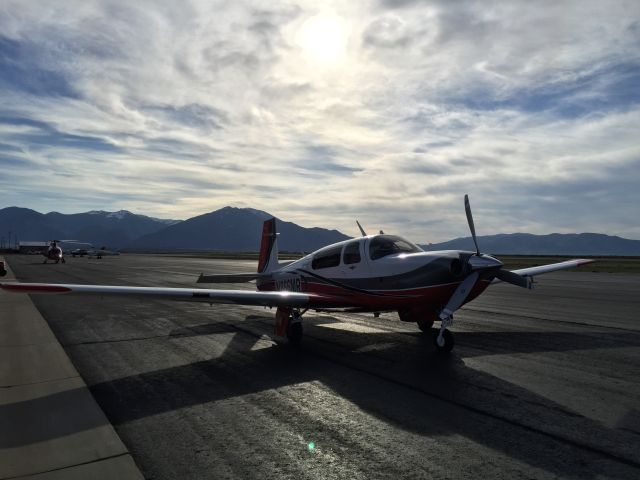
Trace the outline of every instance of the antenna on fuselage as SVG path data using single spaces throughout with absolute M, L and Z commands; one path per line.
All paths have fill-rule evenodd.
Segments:
M 360 224 L 358 220 L 356 220 L 357 225 L 360 231 L 362 236 L 364 237 L 368 236 L 367 235 L 364 230 Z

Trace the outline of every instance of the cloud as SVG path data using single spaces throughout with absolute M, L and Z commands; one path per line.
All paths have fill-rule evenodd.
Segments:
M 404 0 L 368 4 L 356 2 L 315 3 L 209 2 L 4 2 L 0 10 L 0 207 L 15 204 L 43 211 L 130 210 L 157 217 L 186 218 L 228 205 L 254 207 L 306 225 L 321 225 L 356 234 L 354 218 L 372 227 L 402 233 L 419 242 L 444 240 L 468 234 L 461 196 L 470 193 L 479 233 L 596 230 L 640 239 L 640 227 L 633 221 L 640 194 L 632 182 L 637 181 L 640 61 L 636 52 L 640 36 L 640 5 L 622 2 L 423 2 Z M 335 28 L 323 37 L 305 37 L 307 47 L 298 41 L 302 29 L 319 16 Z M 318 55 L 318 48 L 331 40 L 334 56 Z

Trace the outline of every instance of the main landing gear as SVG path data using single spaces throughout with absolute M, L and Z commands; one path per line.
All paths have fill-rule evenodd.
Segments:
M 275 335 L 281 337 L 286 336 L 290 344 L 294 347 L 300 346 L 303 338 L 303 334 L 302 315 L 307 311 L 306 309 L 301 312 L 300 310 L 281 307 L 279 307 L 276 313 L 275 331 Z
M 430 333 L 434 323 L 433 319 L 427 318 L 429 319 L 420 319 L 416 322 L 421 331 L 425 333 Z
M 301 344 L 303 336 L 303 331 L 302 318 L 300 312 L 294 311 L 291 316 L 289 324 L 286 333 L 289 342 L 292 346 L 297 347 Z

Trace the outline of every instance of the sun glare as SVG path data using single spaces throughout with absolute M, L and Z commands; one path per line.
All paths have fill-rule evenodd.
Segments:
M 304 55 L 311 61 L 328 64 L 338 62 L 345 53 L 348 33 L 345 22 L 339 16 L 322 14 L 312 17 L 305 21 L 297 33 L 296 38 L 296 43 L 302 47 Z

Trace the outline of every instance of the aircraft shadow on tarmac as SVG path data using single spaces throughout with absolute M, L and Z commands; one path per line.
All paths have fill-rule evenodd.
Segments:
M 272 319 L 251 315 L 238 324 L 211 323 L 172 330 L 166 339 L 173 342 L 185 337 L 234 333 L 223 355 L 216 358 L 129 376 L 88 386 L 111 423 L 115 426 L 149 416 L 215 401 L 313 381 L 317 381 L 379 420 L 423 436 L 460 435 L 539 468 L 564 476 L 578 478 L 607 476 L 607 460 L 613 460 L 635 469 L 639 468 L 637 434 L 607 427 L 519 386 L 466 366 L 459 352 L 447 357 L 436 355 L 429 336 L 403 332 L 365 333 L 321 328 L 319 324 L 335 321 L 328 317 L 308 321 L 307 335 L 300 350 L 277 344 L 258 349 L 254 347 Z M 457 332 L 458 345 L 466 345 L 500 345 L 499 354 L 619 347 L 621 342 L 638 347 L 638 336 L 607 336 L 528 332 L 480 333 Z M 22 418 L 29 411 L 33 423 L 50 422 L 50 405 L 71 405 L 83 390 L 71 390 L 41 398 L 0 406 L 0 419 Z M 10 438 L 0 438 L 0 448 L 9 448 L 50 439 L 99 426 L 99 419 L 86 417 L 85 421 L 61 422 L 46 430 L 34 428 L 12 430 L 20 433 Z M 588 463 L 577 469 L 576 446 Z M 361 350 L 359 345 L 379 345 L 381 349 Z M 331 342 L 331 335 L 340 335 L 340 345 Z M 413 341 L 398 341 L 400 335 Z

